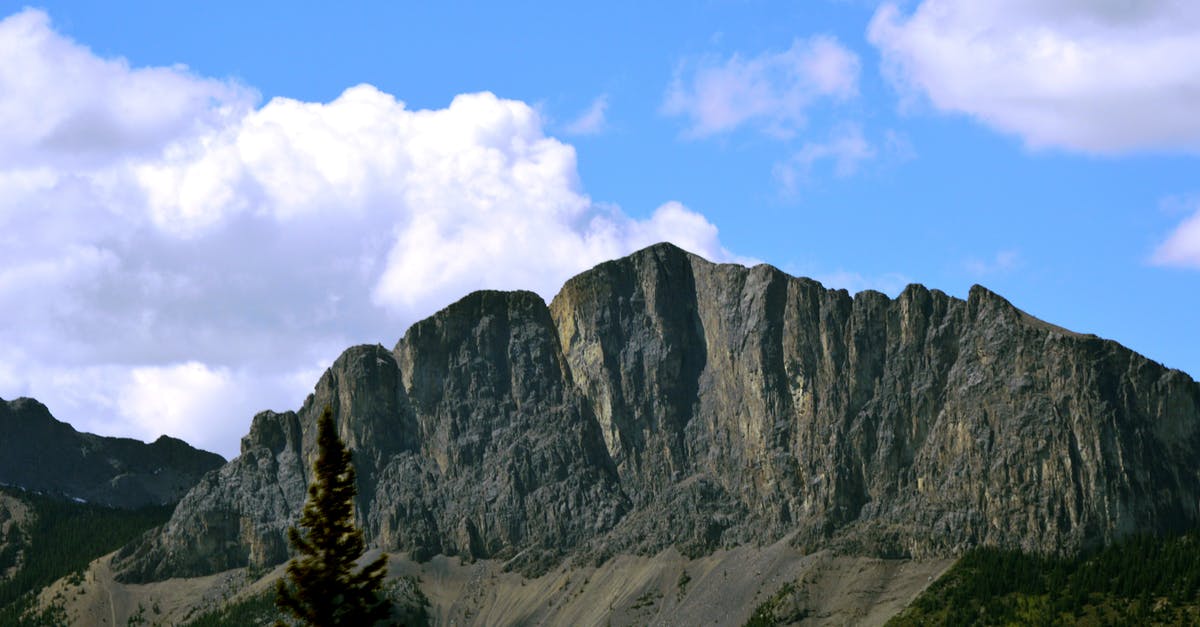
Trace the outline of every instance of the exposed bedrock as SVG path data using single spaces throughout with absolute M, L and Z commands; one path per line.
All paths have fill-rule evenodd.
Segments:
M 125 579 L 133 581 L 207 573 L 240 565 L 267 566 L 287 559 L 286 531 L 304 503 L 318 413 L 328 404 L 354 456 L 360 482 L 357 515 L 371 542 L 387 550 L 506 560 L 521 572 L 540 573 L 567 557 L 597 562 L 617 553 L 648 553 L 674 545 L 689 556 L 744 543 L 768 544 L 791 534 L 801 546 L 883 556 L 949 556 L 980 543 L 1047 552 L 1070 552 L 1135 532 L 1167 532 L 1196 524 L 1200 502 L 1200 384 L 1100 337 L 1072 333 L 1031 317 L 979 285 L 965 301 L 913 284 L 894 299 L 870 290 L 852 296 L 772 268 L 714 264 L 662 243 L 570 279 L 549 305 L 530 292 L 476 292 L 412 327 L 391 352 L 377 345 L 350 348 L 331 366 L 299 412 L 258 414 L 242 444 L 242 454 L 189 492 L 162 533 L 125 548 L 119 561 Z

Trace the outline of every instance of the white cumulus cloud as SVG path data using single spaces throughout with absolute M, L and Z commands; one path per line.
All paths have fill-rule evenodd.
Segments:
M 165 142 L 219 128 L 238 118 L 254 103 L 255 93 L 231 82 L 196 78 L 184 66 L 134 69 L 123 59 L 100 59 L 85 48 L 53 32 L 45 12 L 27 10 L 0 21 L 0 110 L 0 146 L 0 166 L 25 168 L 41 164 L 98 164 L 122 157 L 153 155 Z
M 667 202 L 643 219 L 590 199 L 580 185 L 574 148 L 547 134 L 534 107 L 487 93 L 459 95 L 443 109 L 417 110 L 369 85 L 353 86 L 329 103 L 277 98 L 260 105 L 255 91 L 232 82 L 196 76 L 183 67 L 135 68 L 123 60 L 105 59 L 54 31 L 46 13 L 25 9 L 0 25 L 0 214 L 0 384 L 0 396 L 34 395 L 79 429 L 148 438 L 167 433 L 191 438 L 227 456 L 235 453 L 253 410 L 296 408 L 328 362 L 352 342 L 394 343 L 409 324 L 476 288 L 530 288 L 548 297 L 573 273 L 657 241 L 668 240 L 712 259 L 733 260 L 709 220 L 676 202 Z
M 1111 154 L 1145 150 L 1200 150 L 1200 68 L 1200 4 L 1190 0 L 924 0 L 909 14 L 890 1 L 876 11 L 868 30 L 869 40 L 880 49 L 885 72 L 907 97 L 924 96 L 937 110 L 966 114 L 995 129 L 1018 136 L 1032 148 L 1052 147 L 1089 153 Z
M 243 405 L 248 390 L 240 388 L 229 368 L 211 368 L 201 363 L 192 361 L 168 366 L 135 367 L 130 370 L 128 380 L 117 391 L 117 404 L 123 414 L 133 419 L 143 432 L 162 431 L 184 439 L 198 446 L 224 444 L 214 440 L 205 420 L 196 420 L 198 415 L 220 415 L 232 405 Z
M 819 100 L 841 101 L 857 96 L 860 61 L 856 55 L 831 36 L 819 35 L 806 38 L 797 38 L 789 49 L 781 52 L 767 52 L 746 59 L 737 54 L 723 60 L 711 57 L 681 66 L 667 92 L 662 109 L 668 115 L 684 116 L 690 120 L 689 135 L 702 137 L 730 131 L 747 124 L 753 124 L 772 135 L 789 137 L 806 124 L 808 111 Z

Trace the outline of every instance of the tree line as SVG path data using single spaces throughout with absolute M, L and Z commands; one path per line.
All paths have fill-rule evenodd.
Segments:
M 1131 537 L 1107 547 L 1071 558 L 1049 557 L 987 547 L 972 549 L 889 624 L 898 626 L 933 624 L 953 625 L 1058 624 L 1200 624 L 1200 529 L 1183 534 L 1165 537 L 1145 535 Z
M 174 505 L 152 506 L 131 510 L 68 501 L 7 487 L 0 487 L 1 491 L 28 504 L 32 512 L 31 520 L 26 522 L 21 533 L 11 533 L 4 540 L 0 558 L 10 566 L 16 563 L 18 554 L 23 553 L 19 568 L 13 576 L 0 582 L 0 625 L 23 625 L 30 621 L 20 616 L 32 605 L 33 595 L 46 586 L 67 575 L 81 573 L 92 560 L 113 551 L 130 542 L 148 530 L 164 523 L 170 518 Z

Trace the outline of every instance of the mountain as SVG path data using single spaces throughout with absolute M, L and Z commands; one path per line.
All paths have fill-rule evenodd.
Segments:
M 162 524 L 170 517 L 171 505 L 149 505 L 132 509 L 110 507 L 43 495 L 10 487 L 0 487 L 0 626 L 81 624 L 63 617 L 61 608 L 37 608 L 37 592 L 58 579 L 65 577 L 76 586 L 83 584 L 83 572 L 94 559 L 113 551 L 149 530 Z
M 0 400 L 0 484 L 106 506 L 129 508 L 172 503 L 178 500 L 207 472 L 222 466 L 226 461 L 216 454 L 196 449 L 180 440 L 164 436 L 149 444 L 132 439 L 106 437 L 77 432 L 71 425 L 56 420 L 44 405 L 30 398 L 20 398 L 10 401 Z
M 285 531 L 300 512 L 315 451 L 315 419 L 326 405 L 332 407 L 341 436 L 353 450 L 359 481 L 357 516 L 372 545 L 422 560 L 440 554 L 501 561 L 525 575 L 543 574 L 563 561 L 595 565 L 621 554 L 651 555 L 670 547 L 693 558 L 721 548 L 786 542 L 805 551 L 832 549 L 840 554 L 922 558 L 951 557 L 977 545 L 1069 554 L 1135 533 L 1165 533 L 1192 528 L 1200 515 L 1200 384 L 1098 336 L 1077 334 L 1033 318 L 983 287 L 974 287 L 965 301 L 913 284 L 894 299 L 870 290 L 853 296 L 772 268 L 714 264 L 664 243 L 599 266 L 569 280 L 549 305 L 530 292 L 476 292 L 411 327 L 392 351 L 379 346 L 353 346 L 336 360 L 298 411 L 255 415 L 238 457 L 204 478 L 184 497 L 162 532 L 122 549 L 113 565 L 127 583 L 202 575 L 242 566 L 262 569 L 288 559 Z

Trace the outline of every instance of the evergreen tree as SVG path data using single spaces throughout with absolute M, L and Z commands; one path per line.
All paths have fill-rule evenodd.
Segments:
M 309 495 L 298 525 L 289 529 L 289 539 L 297 555 L 288 564 L 286 577 L 277 584 L 276 606 L 306 625 L 322 627 L 387 624 L 391 608 L 380 590 L 386 569 L 386 555 L 382 555 L 356 573 L 353 566 L 364 550 L 363 534 L 352 521 L 355 490 L 355 475 L 349 451 L 337 436 L 330 408 L 326 407 L 318 422 L 318 457 L 314 465 L 314 476 L 308 491 Z

